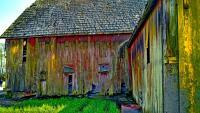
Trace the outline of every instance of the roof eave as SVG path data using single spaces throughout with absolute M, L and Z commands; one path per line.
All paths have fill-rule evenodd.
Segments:
M 25 36 L 13 36 L 15 37 L 9 36 L 0 36 L 0 39 L 16 39 L 27 38 L 34 37 L 38 38 L 43 37 L 55 37 L 70 36 L 84 36 L 89 35 L 87 36 L 91 35 L 89 36 L 94 35 L 110 35 L 114 34 L 112 35 L 121 34 L 132 34 L 132 31 L 127 31 L 125 32 L 116 32 L 102 33 L 104 32 L 100 33 L 90 33 L 86 34 L 88 33 L 76 34 L 56 34 L 52 35 L 54 34 L 44 35 L 39 35 Z
M 141 19 L 138 24 L 135 28 L 127 44 L 127 47 L 130 48 L 132 43 L 133 43 L 136 37 L 143 28 L 145 25 L 145 24 L 149 18 L 151 14 L 151 13 L 156 7 L 160 1 L 161 0 L 150 0 L 147 5 L 146 9 L 146 13 L 145 11 Z

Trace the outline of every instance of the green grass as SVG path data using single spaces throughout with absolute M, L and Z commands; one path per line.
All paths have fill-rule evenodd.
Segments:
M 22 101 L 17 103 L 13 106 L 7 107 L 0 107 L 0 113 L 118 113 L 120 112 L 115 103 L 109 100 L 97 99 L 80 98 L 76 98 L 64 97 L 63 98 L 55 99 L 42 99 L 44 100 L 39 99 L 35 99 Z

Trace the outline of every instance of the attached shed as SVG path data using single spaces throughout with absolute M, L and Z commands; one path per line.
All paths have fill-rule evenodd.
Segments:
M 6 39 L 6 48 L 7 64 L 6 69 L 8 74 L 7 87 L 13 92 L 17 92 L 19 91 L 31 93 L 36 93 L 40 95 L 49 95 L 84 94 L 91 90 L 92 86 L 95 86 L 95 91 L 103 95 L 108 93 L 111 94 L 120 92 L 121 82 L 121 76 L 125 76 L 118 72 L 123 72 L 123 68 L 118 68 L 117 48 L 121 43 L 129 38 L 144 11 L 146 4 L 146 0 L 70 0 L 38 0 L 22 13 L 19 17 L 0 37 Z

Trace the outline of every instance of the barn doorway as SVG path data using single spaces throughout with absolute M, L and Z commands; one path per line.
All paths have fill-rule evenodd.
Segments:
M 66 88 L 68 95 L 72 95 L 73 89 L 74 79 L 73 75 L 74 77 L 75 73 L 73 66 L 72 66 L 66 65 L 68 66 L 64 66 L 64 70 L 65 80 L 65 86 L 67 89 Z
M 110 63 L 101 63 L 103 64 L 99 64 L 98 72 L 99 74 L 99 85 L 98 89 L 100 93 L 101 91 L 103 95 L 107 95 L 109 92 L 109 87 L 108 83 L 109 77 L 109 73 L 111 68 L 109 64 Z
M 68 94 L 71 95 L 72 93 L 72 87 L 73 81 L 72 83 L 73 77 L 72 79 L 72 74 L 68 76 Z

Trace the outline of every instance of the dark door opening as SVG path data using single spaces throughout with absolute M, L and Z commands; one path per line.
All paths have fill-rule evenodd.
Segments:
M 68 94 L 71 95 L 72 93 L 72 75 L 69 75 L 68 78 Z

